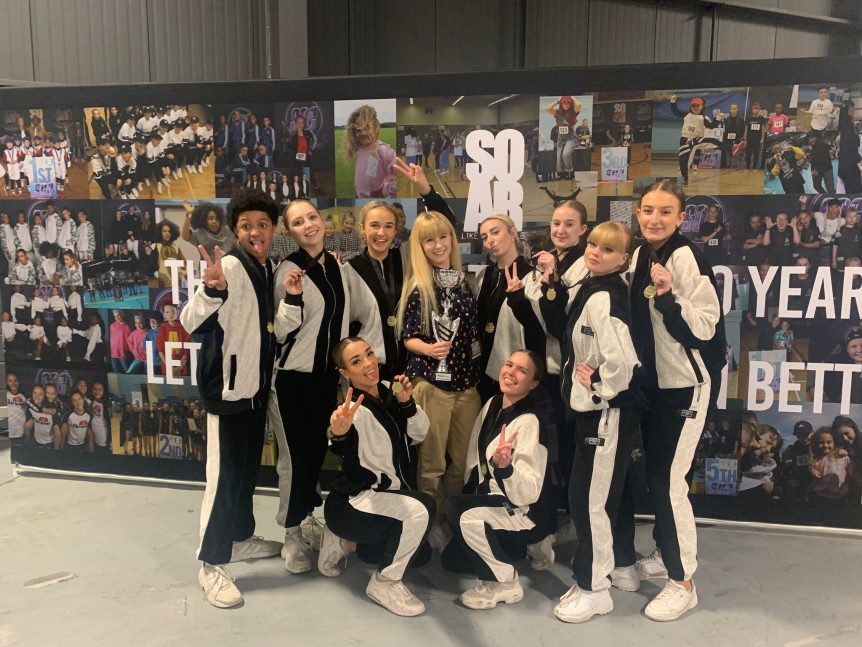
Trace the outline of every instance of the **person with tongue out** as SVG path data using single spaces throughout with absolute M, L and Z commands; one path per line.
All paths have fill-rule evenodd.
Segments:
M 207 409 L 207 483 L 201 514 L 199 558 L 203 563 L 198 578 L 208 603 L 220 608 L 234 607 L 242 602 L 242 595 L 225 567 L 226 563 L 278 555 L 281 542 L 267 541 L 254 535 L 253 495 L 266 431 L 268 412 L 271 428 L 281 428 L 278 408 L 270 402 L 272 372 L 276 348 L 274 329 L 274 269 L 267 253 L 278 219 L 278 205 L 260 191 L 240 190 L 227 207 L 228 223 L 238 240 L 238 245 L 226 255 L 217 245 L 212 257 L 201 244 L 198 249 L 206 264 L 202 280 L 181 313 L 182 326 L 202 343 L 198 364 L 198 384 Z

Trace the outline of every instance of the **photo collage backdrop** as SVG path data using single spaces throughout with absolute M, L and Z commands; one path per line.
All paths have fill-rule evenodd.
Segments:
M 396 156 L 418 165 L 459 218 L 459 244 L 467 267 L 487 263 L 474 226 L 488 206 L 476 206 L 479 182 L 509 182 L 526 254 L 549 246 L 548 225 L 555 203 L 574 197 L 586 206 L 591 224 L 612 219 L 637 227 L 636 208 L 641 190 L 659 178 L 682 182 L 688 197 L 682 233 L 696 242 L 715 269 L 727 327 L 727 368 L 718 411 L 706 424 L 690 483 L 697 515 L 862 528 L 860 475 L 862 471 L 862 255 L 860 151 L 862 85 L 820 84 L 763 87 L 683 88 L 662 91 L 586 92 L 351 100 L 62 107 L 2 106 L 0 173 L 0 287 L 13 460 L 27 465 L 202 481 L 206 449 L 205 415 L 193 371 L 197 346 L 177 318 L 201 274 L 196 229 L 224 227 L 226 202 L 241 187 L 259 187 L 283 206 L 300 197 L 313 200 L 329 223 L 336 245 L 353 241 L 359 207 L 371 198 L 395 202 L 406 215 L 405 239 L 422 204 L 415 186 L 392 168 Z M 260 461 L 274 466 L 276 447 L 270 434 Z M 262 480 L 274 483 L 274 469 L 265 469 Z

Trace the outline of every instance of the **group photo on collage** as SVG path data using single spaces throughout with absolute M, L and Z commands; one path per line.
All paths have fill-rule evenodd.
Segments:
M 467 229 L 471 169 L 484 162 L 470 146 L 472 125 L 420 123 L 412 99 L 232 105 L 177 104 L 90 108 L 60 119 L 61 110 L 21 110 L 22 120 L 7 118 L 0 215 L 2 319 L 12 453 L 81 463 L 108 458 L 151 465 L 177 459 L 200 465 L 206 488 L 201 506 L 198 581 L 208 604 L 225 609 L 245 603 L 231 563 L 277 557 L 291 576 L 316 571 L 328 578 L 371 564 L 366 596 L 395 615 L 416 617 L 427 611 L 408 574 L 434 561 L 466 582 L 457 599 L 468 610 L 487 610 L 531 595 L 518 573 L 549 570 L 561 553 L 571 554 L 571 582 L 562 582 L 550 611 L 560 621 L 579 624 L 614 611 L 614 597 L 648 587 L 647 619 L 673 622 L 698 606 L 698 538 L 691 496 L 714 494 L 712 470 L 734 468 L 723 484 L 747 511 L 782 504 L 804 514 L 858 515 L 862 485 L 862 440 L 856 418 L 862 409 L 862 296 L 850 300 L 849 314 L 824 316 L 862 281 L 862 254 L 859 89 L 812 86 L 759 90 L 666 91 L 626 103 L 592 95 L 534 96 L 498 113 L 491 137 L 513 129 L 523 136 L 523 213 L 482 212 L 475 232 Z M 52 198 L 29 197 L 36 118 L 40 139 L 65 150 Z M 256 535 L 253 496 L 267 468 L 277 477 L 279 540 Z M 753 362 L 772 365 L 775 406 L 755 409 Z M 818 388 L 805 363 L 861 366 L 858 372 L 828 374 Z M 623 149 L 624 178 L 604 180 L 606 149 Z M 651 541 L 636 541 L 636 514 L 654 515 Z M 777 405 L 788 379 L 799 396 L 791 410 Z M 803 366 L 784 377 L 781 365 Z

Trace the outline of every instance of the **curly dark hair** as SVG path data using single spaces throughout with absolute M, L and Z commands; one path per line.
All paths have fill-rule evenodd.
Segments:
M 205 228 L 207 225 L 207 218 L 210 211 L 215 212 L 219 221 L 220 225 L 224 226 L 226 222 L 226 215 L 223 207 L 219 204 L 208 202 L 200 202 L 194 208 L 191 214 L 191 227 L 195 229 Z
M 258 189 L 244 188 L 237 192 L 233 197 L 227 207 L 227 212 L 228 224 L 231 230 L 235 230 L 240 215 L 245 212 L 252 211 L 262 211 L 266 213 L 274 226 L 278 223 L 279 210 L 276 202 L 265 193 Z
M 158 229 L 157 242 L 164 243 L 161 234 L 162 230 L 166 225 L 170 230 L 170 237 L 167 244 L 173 244 L 180 235 L 180 231 L 177 225 L 166 218 L 157 224 Z

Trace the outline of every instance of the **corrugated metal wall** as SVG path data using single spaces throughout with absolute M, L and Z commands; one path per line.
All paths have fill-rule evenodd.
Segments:
M 0 0 L 0 78 L 47 83 L 83 84 L 137 82 L 170 82 L 249 79 L 277 76 L 281 66 L 287 76 L 307 76 L 307 56 L 280 58 L 278 48 L 279 14 L 289 17 L 286 26 L 291 29 L 299 19 L 303 34 L 307 28 L 306 0 Z M 267 23 L 274 26 L 269 38 L 265 28 Z M 295 71 L 301 65 L 301 75 Z
M 446 72 L 471 70 L 709 60 L 711 40 L 715 60 L 772 58 L 829 55 L 831 35 L 724 15 L 720 9 L 716 20 L 689 7 L 648 0 L 267 0 L 0 0 L 0 79 L 74 84 L 221 80 L 351 74 Z M 748 0 L 749 5 L 826 15 L 836 9 L 833 0 Z M 857 20 L 862 13 L 845 2 L 841 14 L 856 12 Z

